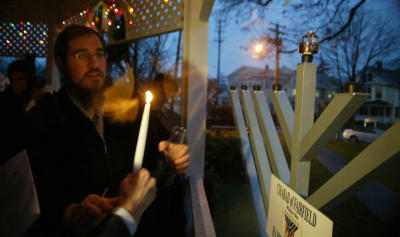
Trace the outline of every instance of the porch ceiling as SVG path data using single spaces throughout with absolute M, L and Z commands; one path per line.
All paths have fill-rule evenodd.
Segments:
M 5 21 L 13 21 L 28 20 L 32 22 L 43 23 L 57 22 L 74 14 L 87 7 L 92 7 L 100 1 L 97 0 L 2 0 L 2 7 L 0 7 L 0 20 Z

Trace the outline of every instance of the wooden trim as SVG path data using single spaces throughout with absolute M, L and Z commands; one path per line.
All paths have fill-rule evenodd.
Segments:
M 208 203 L 203 184 L 202 176 L 189 176 L 189 187 L 191 199 L 192 207 L 192 212 L 194 231 L 194 236 L 199 237 L 205 237 L 203 236 L 211 237 L 215 237 L 216 235 L 211 215 L 209 209 Z
M 214 4 L 214 0 L 204 0 L 201 8 L 200 15 L 200 20 L 203 21 L 208 21 L 209 18 L 212 11 L 213 6 Z

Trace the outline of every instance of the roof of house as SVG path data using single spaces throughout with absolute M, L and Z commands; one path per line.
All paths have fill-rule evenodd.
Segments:
M 242 66 L 237 69 L 226 77 L 231 81 L 241 80 L 264 79 L 266 78 L 273 81 L 274 75 L 274 71 L 272 70 L 265 71 L 265 69 L 258 68 L 249 66 Z M 285 88 L 296 88 L 296 70 L 293 70 L 284 66 L 280 68 L 279 74 L 280 84 Z M 334 78 L 330 77 L 323 73 L 317 73 L 317 83 L 316 87 L 323 89 L 330 89 L 335 90 L 337 87 L 337 83 Z
M 400 70 L 391 70 L 383 69 L 369 68 L 367 72 L 367 78 L 368 78 L 368 74 L 371 74 L 372 78 L 373 79 L 369 81 L 367 80 L 364 85 L 370 85 L 370 86 L 374 85 L 389 86 L 396 87 L 400 87 Z
M 258 68 L 249 66 L 241 66 L 241 67 L 237 69 L 227 76 L 228 80 L 232 80 L 241 79 L 241 80 L 252 79 L 261 77 L 265 78 L 267 75 L 265 69 Z
M 260 68 L 248 66 L 242 66 L 237 69 L 227 76 L 228 80 L 248 80 L 260 78 L 264 79 L 266 78 L 272 80 L 273 80 L 274 76 L 274 70 L 268 70 Z M 279 74 L 280 80 L 285 80 L 290 79 L 291 76 L 295 76 L 295 70 L 293 70 L 284 66 L 280 69 Z

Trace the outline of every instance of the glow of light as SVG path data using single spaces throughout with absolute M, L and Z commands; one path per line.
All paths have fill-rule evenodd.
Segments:
M 117 29 L 120 29 L 120 27 L 121 26 L 117 25 Z
M 145 93 L 146 97 L 146 103 L 150 103 L 151 102 L 153 97 L 151 92 L 150 91 L 146 91 Z
M 23 36 L 23 33 L 21 32 L 18 33 L 20 34 L 18 35 Z
M 129 11 L 131 14 L 133 13 L 134 9 L 132 8 L 130 8 Z
M 26 36 L 23 36 L 23 39 L 26 40 Z
M 12 23 L 10 23 L 10 26 L 14 27 L 14 24 Z
M 106 13 L 108 13 L 110 10 L 111 9 L 106 9 Z
M 30 25 L 30 22 L 28 20 L 27 25 Z
M 25 34 L 27 34 L 27 31 L 25 30 L 22 32 Z
M 65 25 L 67 23 L 64 21 L 62 21 L 62 24 Z
M 164 0 L 165 3 L 168 3 L 170 1 L 168 0 Z
M 116 8 L 114 9 L 115 13 L 118 13 L 118 9 Z
M 150 103 L 151 102 L 153 97 L 151 92 L 149 90 L 145 92 L 146 98 L 146 103 Z
M 108 22 L 108 25 L 112 26 L 110 25 L 112 25 L 112 21 L 110 19 Z
M 21 20 L 20 25 L 23 25 L 25 23 L 22 21 Z
M 43 40 L 39 40 L 39 44 L 43 44 L 45 42 Z
M 112 7 L 116 7 L 116 5 L 114 4 L 112 4 Z
M 81 11 L 80 16 L 83 16 L 83 13 Z
M 260 53 L 263 49 L 263 45 L 259 44 L 257 44 L 254 48 L 254 50 L 258 53 Z
M 94 26 L 96 24 L 93 22 L 91 22 L 91 25 Z
M 6 40 L 7 44 L 9 44 L 11 42 L 8 40 Z
M 86 10 L 84 10 L 83 13 L 86 14 Z
M 46 35 L 47 34 L 44 30 L 43 33 L 43 35 Z
M 132 25 L 134 23 L 131 21 L 129 21 L 129 24 Z
M 105 15 L 108 15 L 108 12 L 105 12 Z
M 10 42 L 9 44 L 10 48 L 12 45 Z

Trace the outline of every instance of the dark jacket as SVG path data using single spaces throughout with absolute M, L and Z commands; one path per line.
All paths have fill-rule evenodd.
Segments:
M 0 165 L 4 164 L 6 161 L 14 155 L 23 150 L 23 143 L 18 135 L 23 132 L 23 120 L 25 115 L 25 111 L 24 109 L 27 102 L 28 98 L 27 96 L 20 96 L 16 94 L 11 90 L 10 85 L 4 91 L 0 93 Z
M 123 222 L 121 218 L 113 214 L 109 216 L 97 226 L 86 235 L 89 237 L 128 237 L 131 235 L 130 234 L 126 226 Z
M 101 138 L 92 123 L 71 101 L 63 89 L 53 95 L 46 95 L 28 115 L 27 125 L 26 145 L 37 190 L 42 215 L 32 228 L 41 231 L 45 230 L 50 233 L 65 232 L 62 225 L 63 212 L 68 204 L 81 202 L 89 194 L 102 194 L 106 187 L 118 186 L 120 175 L 112 176 L 119 172 L 115 170 Z M 110 192 L 110 196 L 115 193 Z
M 180 124 L 179 116 L 170 111 L 166 113 L 160 110 L 151 110 L 143 166 L 148 169 L 157 180 L 157 196 L 155 200 L 144 213 L 139 224 L 135 237 L 144 236 L 173 236 L 175 237 L 184 236 L 184 228 L 186 221 L 184 210 L 184 184 L 183 177 L 175 175 L 172 168 L 163 155 L 158 150 L 158 143 L 163 140 L 168 140 L 171 127 Z M 105 134 L 109 150 L 113 155 L 114 159 L 120 162 L 125 160 L 125 165 L 131 173 L 132 165 L 132 160 L 135 152 L 137 137 L 142 117 L 142 108 L 140 108 L 137 118 L 134 123 L 116 124 L 110 124 L 105 127 Z M 176 178 L 171 181 L 167 180 L 172 176 Z M 128 161 L 122 157 L 129 157 Z
M 65 90 L 61 89 L 58 93 L 41 98 L 38 104 L 29 114 L 27 123 L 29 130 L 26 140 L 26 144 L 36 186 L 42 215 L 32 228 L 31 233 L 41 233 L 45 232 L 49 235 L 60 234 L 68 231 L 63 226 L 63 214 L 67 205 L 80 202 L 89 194 L 102 194 L 105 188 L 109 188 L 107 197 L 115 197 L 118 193 L 119 182 L 131 171 L 141 117 L 140 113 L 135 122 L 122 124 L 112 124 L 105 118 L 104 123 L 104 136 L 106 144 L 102 140 L 93 124 L 70 100 Z M 158 191 L 156 199 L 150 207 L 144 214 L 138 228 L 137 236 L 157 236 L 161 234 L 165 236 L 182 236 L 185 222 L 185 218 L 183 206 L 183 184 L 182 179 L 176 178 L 172 184 L 164 185 L 163 179 L 168 175 L 169 166 L 162 154 L 158 152 L 158 143 L 162 140 L 168 140 L 169 132 L 161 122 L 157 112 L 152 111 L 150 120 L 143 166 L 147 168 L 157 179 L 157 185 Z

